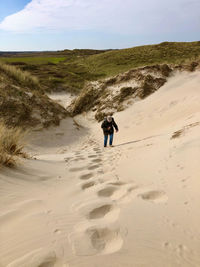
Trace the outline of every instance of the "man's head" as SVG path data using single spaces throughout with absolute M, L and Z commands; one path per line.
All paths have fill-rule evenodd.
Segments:
M 110 122 L 112 121 L 112 117 L 111 116 L 107 116 L 107 121 Z

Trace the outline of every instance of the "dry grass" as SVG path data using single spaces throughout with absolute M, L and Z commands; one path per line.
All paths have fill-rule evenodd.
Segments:
M 29 72 L 25 71 L 22 71 L 14 66 L 9 65 L 5 64 L 0 64 L 0 71 L 4 72 L 7 76 L 11 78 L 21 85 L 27 86 L 29 87 L 38 88 L 39 86 L 39 81 L 37 77 L 32 76 Z
M 2 122 L 0 122 L 0 165 L 11 167 L 15 165 L 16 165 L 17 160 L 17 156 L 26 157 L 26 155 L 23 151 L 23 149 L 25 145 L 25 137 L 27 133 L 27 132 L 20 128 L 9 128 Z
M 97 102 L 100 95 L 102 95 L 105 88 L 104 86 L 102 87 L 97 88 L 91 84 L 89 84 L 85 86 L 80 93 L 80 94 L 73 102 L 69 108 L 69 110 L 72 116 L 79 114 L 82 112 L 90 110 Z

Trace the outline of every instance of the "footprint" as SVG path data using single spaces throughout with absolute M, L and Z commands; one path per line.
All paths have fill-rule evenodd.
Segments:
M 81 188 L 83 189 L 81 190 L 84 190 L 91 187 L 95 185 L 95 182 L 91 182 L 83 184 Z
M 101 152 L 101 149 L 99 148 L 94 148 L 92 149 L 96 152 Z
M 93 173 L 89 173 L 87 174 L 81 175 L 80 178 L 82 180 L 87 180 L 93 177 Z
M 117 181 L 119 182 L 114 182 L 108 184 L 119 186 L 126 184 L 123 182 Z
M 138 195 L 140 197 L 144 200 L 145 200 L 157 203 L 161 202 L 165 202 L 169 199 L 168 198 L 165 192 L 163 191 L 148 191 L 150 192 L 146 192 Z
M 92 165 L 88 167 L 88 170 L 93 170 L 99 168 L 99 165 Z
M 102 161 L 102 159 L 96 158 L 98 159 L 93 159 L 92 162 L 97 163 L 103 162 Z
M 95 158 L 99 156 L 95 154 L 96 155 L 89 155 L 88 158 Z
M 99 191 L 98 194 L 100 197 L 108 197 L 112 196 L 115 191 L 117 191 L 117 188 L 115 187 L 110 187 L 112 186 L 105 188 Z
M 70 161 L 81 161 L 85 159 L 84 157 L 77 157 L 72 160 Z
M 68 162 L 71 160 L 71 157 L 68 157 L 64 158 L 65 161 Z
M 127 187 L 126 186 L 122 187 L 106 186 L 108 187 L 106 187 L 102 189 L 97 193 L 99 197 L 109 197 L 113 200 L 122 200 L 123 202 L 128 201 L 130 201 L 132 198 L 133 197 L 129 194 L 133 193 L 131 192 L 138 188 L 137 186 Z
M 59 229 L 55 229 L 54 232 L 56 234 L 61 234 L 61 230 Z
M 120 235 L 119 230 L 114 230 L 116 231 L 111 230 L 108 228 L 93 228 L 95 229 L 90 229 L 87 231 L 90 236 L 92 246 L 100 253 L 103 254 L 108 254 L 113 253 L 117 251 L 122 247 L 123 241 Z
M 70 168 L 69 171 L 74 172 L 80 171 L 85 169 L 87 167 L 78 167 L 76 168 Z
M 120 250 L 123 244 L 123 240 L 120 234 L 120 230 L 118 229 L 111 229 L 107 227 L 98 227 L 94 226 L 87 229 L 80 233 L 76 233 L 72 236 L 69 238 L 73 238 L 73 247 L 76 255 L 85 256 L 108 254 L 114 253 Z
M 97 219 L 102 218 L 113 209 L 113 206 L 108 204 L 106 205 L 104 205 L 94 209 L 90 212 L 88 216 L 90 220 L 91 219 Z

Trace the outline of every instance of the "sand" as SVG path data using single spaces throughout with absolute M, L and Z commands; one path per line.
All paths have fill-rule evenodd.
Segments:
M 200 142 L 199 136 L 200 124 L 200 111 L 199 107 L 200 99 L 200 72 L 190 73 L 178 73 L 173 77 L 158 91 L 144 100 L 138 102 L 122 112 L 115 114 L 114 118 L 118 124 L 120 130 L 115 136 L 113 148 L 103 148 L 103 140 L 100 125 L 92 119 L 92 114 L 87 114 L 77 117 L 76 121 L 84 126 L 79 128 L 71 119 L 64 120 L 60 127 L 34 133 L 30 140 L 31 144 L 28 148 L 35 158 L 22 162 L 20 166 L 13 170 L 2 169 L 0 175 L 0 189 L 1 193 L 0 212 L 0 267 L 141 267 L 152 267 L 200 266 L 200 214 L 199 210 L 200 196 L 199 192 L 200 184 L 199 174 Z

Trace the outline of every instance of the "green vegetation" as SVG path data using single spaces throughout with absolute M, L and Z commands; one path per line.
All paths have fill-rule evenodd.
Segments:
M 22 62 L 28 64 L 46 64 L 50 63 L 57 64 L 60 62 L 65 61 L 66 58 L 64 57 L 43 57 L 39 56 L 37 57 L 1 57 L 0 60 L 5 63 L 20 63 Z
M 107 77 L 121 73 L 129 70 L 133 68 L 149 65 L 162 64 L 166 63 L 169 64 L 182 64 L 188 61 L 196 60 L 200 58 L 200 40 L 199 42 L 183 43 L 176 43 L 166 42 L 156 45 L 150 45 L 142 46 L 119 50 L 106 52 L 105 54 L 94 55 L 82 60 L 82 63 L 87 67 L 89 72 L 95 73 L 99 73 Z
M 200 56 L 200 41 L 196 42 L 165 42 L 160 44 L 135 47 L 126 49 L 105 51 L 105 50 L 84 50 L 79 49 L 54 52 L 13 53 L 1 54 L 0 61 L 16 65 L 22 70 L 30 72 L 33 75 L 39 78 L 41 86 L 44 90 L 49 92 L 54 91 L 67 91 L 77 94 L 84 86 L 88 81 L 92 81 L 113 76 L 131 69 L 143 66 L 168 63 L 166 64 L 181 64 L 193 61 L 199 60 Z
M 104 53 L 104 50 L 89 50 L 91 49 L 83 50 L 76 49 L 74 50 L 67 50 L 55 52 L 51 52 L 13 53 L 3 53 L 0 57 L 0 61 L 10 65 L 14 65 L 18 67 L 23 71 L 28 71 L 33 75 L 39 78 L 40 82 L 41 88 L 47 92 L 55 91 L 66 91 L 74 93 L 78 93 L 83 87 L 86 81 L 90 81 L 98 79 L 102 77 L 102 75 L 97 73 L 93 73 L 89 72 L 87 68 L 83 64 L 76 61 L 95 54 Z

